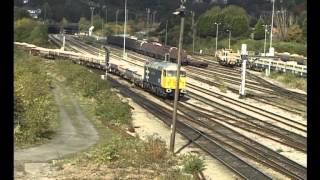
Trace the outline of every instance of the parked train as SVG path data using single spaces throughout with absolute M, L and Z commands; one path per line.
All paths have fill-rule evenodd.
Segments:
M 293 73 L 300 76 L 306 77 L 307 73 L 307 66 L 299 64 L 298 63 L 297 61 L 283 61 L 278 57 L 266 57 L 254 56 L 250 57 L 250 55 L 247 64 L 247 68 L 254 70 L 260 71 L 270 67 L 270 70 L 280 72 L 288 72 Z M 218 51 L 217 52 L 217 59 L 219 63 L 220 64 L 226 66 L 241 66 L 242 62 L 241 58 L 239 53 L 233 53 L 231 50 L 227 49 L 223 49 Z
M 49 49 L 35 46 L 31 44 L 15 42 L 15 45 L 24 49 L 30 52 L 30 54 L 37 55 L 43 57 L 52 59 L 59 58 L 72 60 L 75 63 L 80 64 L 99 69 L 118 75 L 140 87 L 158 96 L 166 98 L 173 98 L 174 96 L 176 81 L 176 74 L 177 64 L 165 61 L 146 61 L 143 68 L 143 73 L 139 74 L 137 69 L 129 68 L 130 67 L 123 62 L 119 61 L 109 61 L 109 58 L 98 57 L 91 55 L 85 55 L 78 53 L 70 51 L 65 51 L 58 49 Z M 179 97 L 183 97 L 186 93 L 186 73 L 185 69 L 181 66 L 179 85 Z M 105 57 L 109 57 L 108 55 Z
M 159 43 L 155 42 L 149 42 L 138 40 L 136 39 L 138 38 L 130 37 L 125 37 L 126 41 L 126 48 L 133 51 L 158 59 L 161 59 L 176 63 L 178 58 L 178 49 L 179 48 L 166 45 L 163 45 Z M 200 61 L 197 61 L 189 59 L 186 51 L 182 49 L 181 56 L 181 65 L 190 65 L 203 68 L 208 67 L 208 63 Z M 123 47 L 123 45 L 124 41 L 123 36 L 108 36 L 107 39 L 107 43 L 109 44 L 118 46 Z

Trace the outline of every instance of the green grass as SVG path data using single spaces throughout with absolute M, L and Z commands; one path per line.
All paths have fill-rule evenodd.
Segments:
M 296 75 L 291 73 L 287 73 L 271 72 L 269 78 L 273 79 L 284 84 L 288 87 L 290 88 L 294 88 L 299 89 L 305 91 L 307 90 L 307 79 L 302 77 L 296 76 Z
M 57 109 L 51 89 L 52 83 L 52 79 L 46 73 L 46 67 L 44 62 L 39 57 L 34 57 L 23 51 L 18 49 L 14 49 L 14 120 L 15 124 L 14 135 L 15 144 L 19 146 L 34 144 L 44 143 L 53 136 L 56 129 L 58 128 L 59 124 L 57 120 L 58 114 Z
M 307 56 L 307 47 L 306 43 L 287 42 L 275 40 L 273 42 L 273 48 L 274 46 L 276 52 L 288 52 L 292 54 L 298 54 L 302 55 Z M 247 44 L 247 50 L 250 51 L 254 51 L 259 53 L 263 53 L 264 49 L 264 40 L 241 39 L 233 39 L 232 37 L 231 42 L 231 49 L 235 50 L 240 50 L 241 48 L 241 44 Z M 200 38 L 198 36 L 195 40 L 195 52 L 199 52 L 201 48 L 205 54 L 209 54 L 213 55 L 215 50 L 216 42 L 216 41 L 215 37 Z M 228 38 L 223 38 L 219 37 L 218 41 L 218 45 L 217 49 L 228 48 L 229 40 Z M 190 53 L 192 52 L 192 43 L 188 44 L 184 44 L 183 47 L 185 49 Z M 268 51 L 269 43 L 269 39 L 266 44 L 266 51 Z

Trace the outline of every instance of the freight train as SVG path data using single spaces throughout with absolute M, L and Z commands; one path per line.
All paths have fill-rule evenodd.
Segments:
M 175 63 L 177 62 L 178 56 L 178 48 L 176 47 L 165 45 L 155 42 L 150 42 L 138 40 L 137 38 L 133 37 L 125 37 L 126 43 L 126 49 L 128 49 L 136 52 L 142 54 L 158 59 L 161 59 Z M 190 65 L 203 68 L 208 67 L 208 63 L 205 62 L 188 59 L 188 55 L 186 51 L 182 49 L 181 56 L 181 65 Z M 124 41 L 123 36 L 108 36 L 107 39 L 106 43 L 109 44 L 118 46 L 123 47 L 123 45 Z
M 58 49 L 49 49 L 35 46 L 31 44 L 15 42 L 14 44 L 24 49 L 34 55 L 52 59 L 58 58 L 71 60 L 75 63 L 80 64 L 99 69 L 115 74 L 124 78 L 145 90 L 150 92 L 158 96 L 166 98 L 172 99 L 174 96 L 176 81 L 176 74 L 177 64 L 165 61 L 146 61 L 144 65 L 143 70 L 131 66 L 125 62 L 112 59 L 109 62 L 109 55 L 106 55 L 106 58 L 89 55 L 85 55 L 78 53 L 70 51 L 65 51 Z M 186 73 L 185 69 L 181 66 L 179 85 L 179 98 L 184 96 L 186 93 Z

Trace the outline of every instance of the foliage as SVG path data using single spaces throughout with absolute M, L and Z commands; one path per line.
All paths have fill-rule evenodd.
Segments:
M 254 29 L 254 38 L 255 40 L 259 40 L 264 39 L 265 32 L 265 28 L 263 27 L 264 23 L 263 19 L 260 18 L 257 22 Z
M 110 91 L 109 85 L 96 74 L 91 72 L 86 68 L 82 66 L 73 64 L 69 62 L 60 61 L 56 63 L 59 74 L 63 75 L 66 79 L 65 83 L 77 90 L 76 92 L 85 97 L 91 98 L 95 99 L 96 104 L 95 107 L 96 115 L 107 122 L 118 125 L 125 124 L 130 124 L 131 120 L 130 106 L 126 103 L 122 102 L 116 94 Z
M 102 143 L 98 146 L 90 151 L 89 154 L 90 154 L 87 158 L 96 162 L 100 164 L 106 164 L 111 163 L 115 166 L 120 167 L 120 166 L 145 167 L 150 167 L 150 165 L 159 163 L 164 165 L 171 161 L 168 153 L 166 147 L 165 142 L 159 138 L 155 136 L 148 136 L 146 142 L 141 141 L 137 138 L 123 139 L 125 138 L 115 135 L 113 137 Z
M 85 18 L 86 17 L 81 17 L 79 21 L 79 25 L 80 31 L 88 31 L 88 30 L 90 26 L 90 21 Z
M 289 28 L 288 32 L 288 36 L 287 41 L 294 42 L 303 42 L 303 33 L 300 27 L 298 26 L 300 25 L 295 24 L 297 25 L 293 25 Z
M 24 18 L 31 18 L 28 12 L 24 9 L 16 7 L 14 7 L 14 20 L 16 20 Z
M 209 10 L 207 11 L 199 17 L 198 24 L 199 32 L 201 36 L 216 36 L 216 27 L 215 22 L 220 23 L 219 28 L 219 33 L 223 32 L 222 33 L 225 37 L 228 33 L 226 31 L 227 29 L 231 30 L 233 36 L 238 36 L 243 35 L 248 31 L 249 25 L 249 17 L 244 9 L 240 7 L 232 5 L 230 5 L 222 9 L 219 9 L 221 8 L 215 6 Z
M 15 71 L 14 80 L 14 118 L 16 124 L 14 136 L 15 138 L 15 142 L 19 144 L 40 142 L 43 139 L 50 138 L 53 132 L 57 117 L 54 102 L 53 96 L 50 89 L 51 81 L 43 68 L 43 64 L 40 59 L 31 57 L 25 53 L 24 53 L 19 50 L 15 50 L 14 59 L 14 73 Z
M 47 40 L 48 38 L 47 30 L 47 26 L 46 24 L 42 24 L 30 18 L 23 18 L 15 21 L 14 26 L 14 41 L 25 42 L 31 43 L 40 46 L 48 46 L 49 44 Z
M 68 20 L 64 17 L 63 17 L 60 22 L 60 26 L 64 27 L 68 24 Z
M 202 159 L 197 155 L 191 153 L 187 153 L 183 158 L 183 170 L 186 172 L 194 175 L 201 172 L 201 171 L 205 170 L 205 166 L 206 166 L 203 159 Z
M 307 89 L 307 79 L 302 77 L 299 77 L 292 73 L 283 73 L 273 72 L 275 73 L 271 73 L 269 77 L 283 83 L 289 87 L 290 88 L 295 88 L 306 91 Z

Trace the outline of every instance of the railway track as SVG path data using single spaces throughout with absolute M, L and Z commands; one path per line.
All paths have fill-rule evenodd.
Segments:
M 252 176 L 252 174 L 255 174 L 254 171 L 250 172 L 243 172 L 242 168 L 236 165 L 239 163 L 239 159 L 245 163 L 243 160 L 236 156 L 232 158 L 228 157 L 225 157 L 227 152 L 232 153 L 224 147 L 221 146 L 227 137 L 226 136 L 224 140 L 220 138 L 220 141 L 216 136 L 215 138 L 207 133 L 202 132 L 196 129 L 187 124 L 183 125 L 178 125 L 186 130 L 177 130 L 182 134 L 190 140 L 198 139 L 194 143 L 221 161 L 240 175 L 246 179 L 255 179 L 259 176 Z M 303 168 L 299 169 L 297 165 L 297 169 L 293 170 L 295 165 L 291 165 L 283 163 L 273 164 L 270 162 L 264 165 L 273 168 L 279 168 L 275 171 L 277 171 L 288 176 L 294 179 L 305 179 L 305 174 Z M 168 115 L 166 117 L 162 117 L 163 121 L 167 121 L 171 118 L 171 114 L 170 110 L 163 110 L 159 110 L 159 105 L 154 105 L 158 107 L 153 109 L 154 114 L 158 111 L 157 115 L 161 120 L 160 114 L 162 114 L 166 111 Z M 264 156 L 262 155 L 254 155 L 258 157 L 256 157 L 255 161 L 258 161 L 263 164 L 264 160 L 260 159 Z M 208 144 L 207 139 L 214 140 L 215 145 Z M 290 167 L 289 170 L 281 169 L 282 166 L 286 166 Z M 266 176 L 262 176 L 261 178 L 271 179 L 267 176 Z M 146 100 L 142 100 L 141 103 L 144 105 Z M 245 169 L 247 168 L 247 165 L 242 165 Z M 184 120 L 188 118 L 188 116 L 184 116 Z M 96 53 L 96 51 L 92 50 L 91 53 Z M 247 143 L 247 149 L 250 147 Z M 297 172 L 291 174 L 288 172 Z M 167 122 L 167 124 L 171 124 L 171 122 Z M 192 127 L 195 131 L 191 131 Z M 212 149 L 215 149 L 214 152 L 212 152 Z M 239 149 L 234 151 L 239 152 Z M 250 154 L 247 153 L 247 158 Z M 239 139 L 237 143 L 241 142 Z M 134 95 L 129 97 L 135 97 Z M 188 128 L 185 127 L 190 127 Z
M 305 133 L 308 131 L 306 131 L 307 125 L 297 121 L 283 116 L 263 109 L 252 105 L 229 97 L 222 94 L 219 94 L 200 87 L 196 85 L 192 84 L 187 84 L 187 86 L 191 88 L 204 93 L 209 94 L 214 97 L 219 98 L 224 101 L 238 106 L 239 107 L 245 108 L 253 112 L 264 116 L 269 118 L 270 119 L 275 120 L 285 125 L 301 131 Z
M 305 179 L 306 173 L 306 168 L 287 158 L 275 152 L 267 147 L 260 144 L 255 141 L 250 139 L 231 129 L 227 127 L 215 120 L 216 116 L 210 116 L 204 113 L 200 113 L 193 108 L 192 104 L 186 105 L 186 103 L 180 102 L 179 105 L 179 110 L 185 114 L 188 120 L 194 122 L 193 126 L 202 131 L 207 133 L 209 137 L 214 139 L 226 148 L 242 157 L 246 157 L 251 159 L 262 164 L 271 168 L 294 179 Z M 196 126 L 198 125 L 204 127 L 203 129 Z
M 178 132 L 198 146 L 206 152 L 217 159 L 229 168 L 234 172 L 245 179 L 271 179 L 271 178 L 259 170 L 252 166 L 247 163 L 231 152 L 222 147 L 216 142 L 204 133 L 181 121 L 182 116 L 179 116 L 176 126 Z M 169 126 L 171 125 L 171 119 L 172 111 L 159 107 L 159 105 L 153 102 L 130 90 L 130 89 L 126 87 L 122 88 L 120 92 L 129 97 L 135 102 L 146 109 L 164 122 Z M 117 86 L 118 88 L 122 86 L 119 82 L 113 81 L 113 84 Z
M 243 113 L 239 111 L 226 107 L 225 106 L 199 96 L 198 94 L 190 93 L 189 92 L 188 97 L 192 98 L 216 109 L 217 109 L 225 114 L 231 114 L 236 117 L 231 118 L 230 116 L 226 116 L 220 113 L 206 112 L 212 114 L 216 117 L 221 117 L 220 121 L 223 121 L 228 124 L 258 135 L 263 137 L 293 148 L 302 152 L 306 153 L 306 137 L 297 134 L 264 121 L 262 121 L 249 115 Z M 201 109 L 202 111 L 205 109 Z M 196 108 L 200 109 L 199 107 Z
M 279 93 L 284 96 L 286 96 L 300 103 L 305 105 L 306 103 L 306 99 L 307 99 L 305 94 L 303 94 L 292 91 L 286 89 L 275 85 L 267 81 L 262 78 L 255 75 L 249 72 L 247 72 L 248 76 L 249 79 L 254 80 L 259 83 L 263 86 L 267 88 L 271 89 L 278 93 Z M 194 58 L 198 58 L 205 61 L 209 63 L 209 67 L 210 65 L 213 66 L 218 66 L 220 65 L 216 62 L 212 60 L 214 59 L 212 57 L 211 60 L 203 57 L 195 56 L 194 57 Z M 229 69 L 231 68 L 224 67 L 225 71 L 229 71 L 228 70 L 225 69 Z M 240 71 L 240 69 L 238 68 L 232 68 L 235 70 Z

